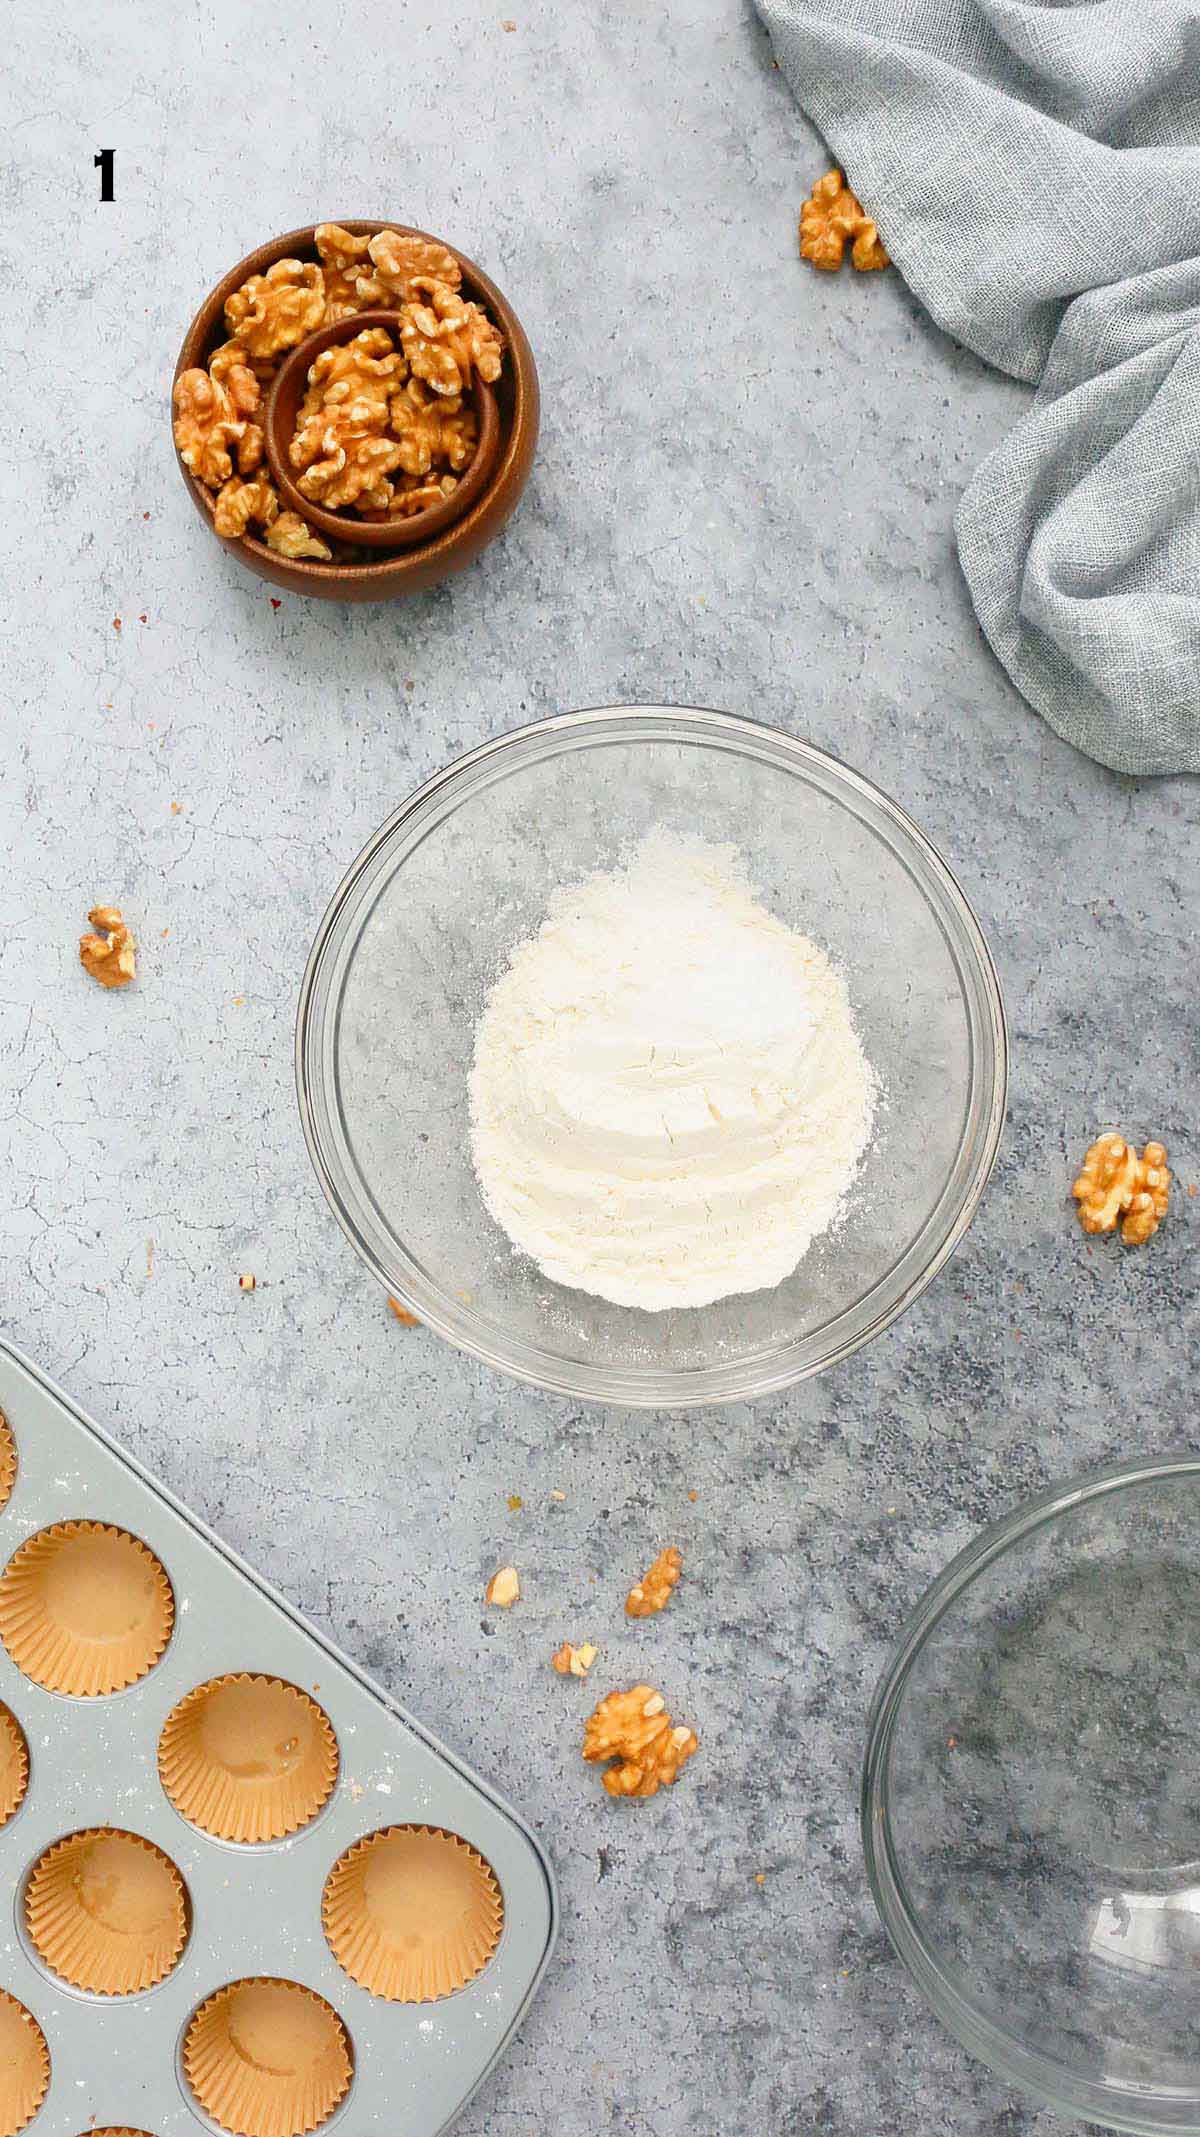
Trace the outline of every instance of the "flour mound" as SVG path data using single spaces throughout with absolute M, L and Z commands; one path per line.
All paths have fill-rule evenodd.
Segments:
M 654 831 L 623 867 L 557 891 L 540 930 L 518 947 L 488 996 L 477 1027 L 470 1088 L 473 1163 L 487 1207 L 516 1247 L 530 1255 L 547 1277 L 621 1305 L 649 1311 L 694 1306 L 779 1284 L 838 1216 L 870 1140 L 878 1089 L 854 1029 L 845 984 L 824 953 L 757 902 L 738 851 Z

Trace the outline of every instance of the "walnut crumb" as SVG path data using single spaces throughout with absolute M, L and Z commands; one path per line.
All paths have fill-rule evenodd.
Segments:
M 419 1318 L 400 1303 L 396 1298 L 389 1296 L 387 1302 L 388 1308 L 395 1319 L 403 1326 L 411 1327 L 420 1325 Z
M 1079 1205 L 1079 1218 L 1084 1232 L 1091 1234 L 1111 1232 L 1120 1220 L 1121 1239 L 1127 1244 L 1144 1244 L 1155 1233 L 1168 1210 L 1171 1175 L 1166 1162 L 1166 1148 L 1157 1141 L 1147 1142 L 1141 1155 L 1114 1130 L 1102 1134 L 1089 1149 L 1071 1192 Z
M 239 1289 L 244 1292 L 253 1292 L 256 1288 L 256 1276 L 251 1273 L 242 1273 L 238 1279 Z
M 582 1643 L 578 1648 L 565 1641 L 552 1658 L 552 1667 L 560 1674 L 569 1674 L 581 1678 L 586 1676 L 598 1653 L 598 1649 L 591 1643 Z
M 508 1566 L 498 1570 L 487 1587 L 485 1598 L 487 1606 L 508 1609 L 520 1598 L 521 1591 L 518 1573 L 515 1568 Z
M 625 1607 L 627 1615 L 634 1618 L 644 1618 L 658 1613 L 664 1608 L 681 1576 L 683 1560 L 681 1552 L 675 1547 L 669 1547 L 662 1552 L 640 1582 L 632 1587 L 627 1597 Z
M 136 971 L 136 949 L 133 937 L 119 908 L 98 904 L 89 911 L 88 918 L 94 933 L 85 934 L 80 938 L 79 957 L 84 969 L 105 988 L 119 988 L 132 981 Z
M 698 1750 L 698 1739 L 691 1729 L 673 1724 L 662 1696 L 644 1683 L 625 1692 L 615 1691 L 602 1700 L 586 1724 L 582 1757 L 589 1762 L 616 1760 L 602 1775 L 603 1785 L 611 1796 L 649 1799 L 662 1786 L 672 1786 L 684 1764 Z
M 817 181 L 801 209 L 799 221 L 800 253 L 820 271 L 832 272 L 840 269 L 847 240 L 852 240 L 851 255 L 853 267 L 866 273 L 888 266 L 889 258 L 875 224 L 844 180 L 841 171 L 834 168 Z

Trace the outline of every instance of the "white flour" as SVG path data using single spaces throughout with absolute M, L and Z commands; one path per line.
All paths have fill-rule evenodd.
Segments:
M 737 850 L 653 832 L 624 868 L 558 891 L 540 931 L 520 946 L 488 997 L 477 1028 L 470 1088 L 473 1160 L 487 1207 L 508 1235 L 550 1278 L 617 1303 L 647 1310 L 696 1305 L 775 1285 L 792 1271 L 813 1240 L 835 1221 L 870 1138 L 877 1088 L 853 1027 L 845 985 L 822 951 L 756 902 Z

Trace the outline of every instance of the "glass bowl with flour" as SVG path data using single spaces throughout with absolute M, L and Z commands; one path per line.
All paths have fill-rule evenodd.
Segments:
M 978 925 L 945 864 L 906 816 L 866 781 L 785 734 L 728 715 L 672 708 L 615 708 L 543 721 L 470 753 L 426 784 L 383 826 L 344 879 L 323 922 L 303 984 L 296 1047 L 302 1120 L 319 1177 L 342 1225 L 377 1276 L 432 1328 L 489 1363 L 567 1394 L 624 1404 L 672 1406 L 760 1395 L 822 1368 L 888 1324 L 934 1275 L 970 1221 L 994 1158 L 1003 1116 L 1007 1057 L 1000 989 Z

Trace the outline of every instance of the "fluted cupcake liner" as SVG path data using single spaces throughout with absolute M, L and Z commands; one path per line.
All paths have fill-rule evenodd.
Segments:
M 102 2128 L 93 2129 L 80 2133 L 80 2137 L 150 2137 L 150 2133 L 137 2129 L 126 2127 L 109 2126 Z
M 0 1989 L 0 2137 L 17 2137 L 36 2113 L 48 2091 L 50 2074 L 50 2056 L 42 2030 L 30 2012 L 14 1997 Z
M 182 2055 L 184 2074 L 199 2106 L 223 2128 L 242 2137 L 306 2137 L 327 2119 L 347 2093 L 354 2073 L 349 2037 L 335 2011 L 320 1995 L 294 1982 L 258 1976 L 233 1983 L 215 1992 L 195 2013 L 185 2033 Z
M 29 1773 L 29 1757 L 26 1739 L 16 1718 L 6 1706 L 0 1703 L 0 1827 L 4 1826 L 20 1806 L 27 1790 Z
M 323 1893 L 322 1918 L 327 1940 L 338 1963 L 355 1982 L 383 2000 L 408 2003 L 434 2002 L 464 1987 L 482 1971 L 494 1954 L 503 1924 L 503 1903 L 495 1875 L 481 1854 L 455 1834 L 426 1826 L 397 1826 L 381 1830 L 356 1843 L 334 1864 Z
M 0 1578 L 0 1638 L 21 1672 L 46 1689 L 81 1697 L 100 1696 L 123 1689 L 149 1673 L 166 1648 L 174 1621 L 174 1600 L 167 1574 L 158 1559 L 139 1539 L 115 1527 L 87 1520 L 57 1524 L 30 1537 L 16 1552 Z
M 0 1409 L 0 1510 L 6 1505 L 14 1487 L 17 1471 L 17 1452 L 15 1439 L 5 1413 Z
M 333 1791 L 338 1771 L 338 1748 L 332 1727 L 320 1706 L 297 1687 L 269 1676 L 244 1673 L 216 1678 L 195 1688 L 174 1708 L 162 1731 L 157 1759 L 164 1792 L 183 1817 L 213 1837 L 245 1844 L 270 1842 L 294 1833 L 317 1815 Z
M 152 1843 L 135 1834 L 98 1827 L 67 1836 L 47 1849 L 33 1866 L 24 1896 L 24 1919 L 30 1939 L 47 1968 L 72 1986 L 100 1995 L 132 1995 L 150 1988 L 169 1975 L 181 1956 L 189 1932 L 189 1907 L 183 1880 L 172 1861 Z

